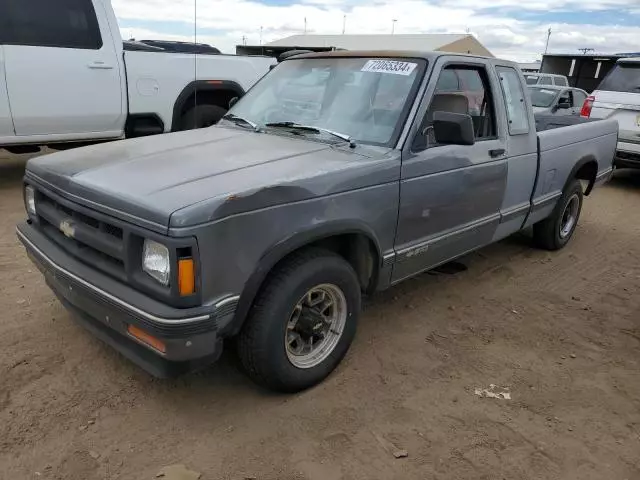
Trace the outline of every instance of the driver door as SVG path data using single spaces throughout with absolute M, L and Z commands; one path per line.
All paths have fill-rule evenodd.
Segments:
M 393 283 L 433 267 L 491 242 L 500 222 L 500 209 L 504 198 L 507 179 L 506 139 L 496 116 L 496 99 L 500 88 L 491 66 L 481 59 L 468 61 L 460 63 L 445 63 L 434 67 L 439 74 L 435 88 L 428 88 L 419 111 L 417 132 L 403 156 L 400 190 L 400 208 L 395 246 L 397 255 L 392 276 Z M 432 133 L 434 113 L 440 111 L 468 115 L 473 119 L 475 139 L 474 145 L 437 144 Z

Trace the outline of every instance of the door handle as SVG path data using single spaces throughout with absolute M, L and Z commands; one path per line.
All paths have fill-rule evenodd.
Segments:
M 90 63 L 87 68 L 94 69 L 113 69 L 114 67 L 101 61 L 97 61 Z
M 503 148 L 498 148 L 500 149 L 495 149 L 489 150 L 489 154 L 491 158 L 495 158 L 504 155 L 506 152 L 507 151 Z

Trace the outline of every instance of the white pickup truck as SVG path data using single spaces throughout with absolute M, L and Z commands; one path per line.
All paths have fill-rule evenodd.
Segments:
M 216 123 L 226 111 L 232 98 L 239 97 L 269 70 L 276 60 L 272 58 L 229 55 L 194 55 L 168 52 L 150 48 L 146 51 L 130 48 L 122 42 L 115 14 L 108 0 L 0 0 L 0 146 L 16 153 L 30 152 L 45 144 L 59 149 L 75 144 L 147 135 L 206 126 Z

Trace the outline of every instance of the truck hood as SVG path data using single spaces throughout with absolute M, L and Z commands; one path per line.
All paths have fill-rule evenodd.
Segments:
M 261 133 L 220 126 L 211 128 L 116 142 L 71 150 L 35 158 L 28 162 L 26 176 L 42 183 L 59 194 L 107 214 L 165 233 L 169 227 L 186 227 L 260 208 L 332 194 L 398 179 L 399 162 L 388 162 L 391 149 L 363 146 L 351 149 L 346 145 L 334 146 L 302 138 Z

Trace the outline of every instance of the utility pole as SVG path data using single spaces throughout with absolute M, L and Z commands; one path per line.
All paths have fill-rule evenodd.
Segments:
M 260 28 L 260 43 L 258 44 L 262 45 L 263 29 L 262 25 Z
M 392 19 L 392 27 L 391 34 L 393 35 L 395 32 L 395 25 L 397 21 L 397 19 Z
M 343 17 L 343 25 L 342 32 L 343 36 L 345 34 L 346 26 L 346 16 L 347 18 L 346 13 Z
M 549 43 L 550 37 L 552 32 L 551 28 L 549 28 L 547 34 L 547 39 L 546 41 L 545 52 L 543 53 L 547 54 Z
M 308 18 L 304 17 L 304 33 L 306 36 L 307 32 L 307 19 Z

